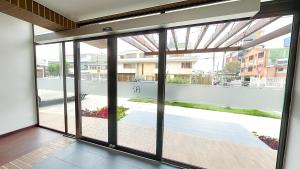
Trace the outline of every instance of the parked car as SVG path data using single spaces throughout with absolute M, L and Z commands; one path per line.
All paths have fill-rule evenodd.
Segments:
M 247 88 L 250 84 L 250 82 L 248 81 L 242 81 L 242 86 L 247 86 Z
M 240 80 L 234 80 L 230 82 L 230 85 L 233 86 L 242 86 L 242 81 Z

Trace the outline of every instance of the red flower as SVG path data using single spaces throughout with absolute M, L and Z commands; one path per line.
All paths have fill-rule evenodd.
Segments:
M 87 109 L 82 110 L 82 115 L 88 117 L 103 118 L 108 119 L 108 107 L 106 106 L 100 109 L 100 110 L 98 109 L 94 111 L 91 111 Z
M 108 107 L 106 106 L 107 107 L 103 107 L 99 112 L 100 117 L 103 118 L 107 119 L 108 117 Z

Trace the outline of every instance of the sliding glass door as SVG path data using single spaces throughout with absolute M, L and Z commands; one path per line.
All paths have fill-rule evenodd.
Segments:
M 65 114 L 67 115 L 66 118 L 68 118 L 64 121 L 68 124 L 64 124 L 66 125 L 67 133 L 74 135 L 76 134 L 75 111 L 75 91 L 74 82 L 75 78 L 74 73 L 74 55 L 73 42 L 66 42 L 65 45 L 65 85 L 66 89 L 65 90 L 66 94 L 66 98 L 67 104 L 64 106 L 68 106 L 66 108 L 67 113 Z
M 44 45 L 40 45 L 36 46 L 36 75 L 38 94 L 37 98 L 39 107 L 39 123 L 41 126 L 49 128 L 63 132 L 65 131 L 64 114 L 64 103 L 63 80 L 63 62 L 62 43 L 56 43 L 54 44 Z
M 106 142 L 108 141 L 108 108 L 107 85 L 107 41 L 108 40 L 104 39 L 97 40 L 85 41 L 80 42 L 80 77 L 80 90 L 81 108 L 81 112 L 82 136 Z
M 158 82 L 157 84 L 158 70 L 158 55 L 156 54 L 152 55 L 146 54 L 154 51 L 158 51 L 158 34 L 146 34 L 144 35 L 127 36 L 118 38 L 117 43 L 118 48 L 117 63 L 117 89 L 118 93 L 117 98 L 117 144 L 120 146 L 152 154 L 156 154 L 156 135 L 157 113 L 157 106 L 156 102 L 157 96 L 157 90 Z M 142 103 L 146 100 L 152 103 Z
M 39 111 L 39 124 L 40 126 L 55 130 L 69 134 L 75 135 L 75 118 L 74 73 L 74 65 L 73 42 L 65 42 L 61 43 L 57 43 L 44 45 L 36 45 L 36 70 L 37 92 L 38 92 L 37 97 Z

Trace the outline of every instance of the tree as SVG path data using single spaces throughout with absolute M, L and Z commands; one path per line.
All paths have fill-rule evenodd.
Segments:
M 226 64 L 224 68 L 224 72 L 226 73 L 233 74 L 238 74 L 240 71 L 240 62 L 230 62 L 226 63 Z
M 48 71 L 50 76 L 58 76 L 60 73 L 60 65 L 58 64 L 49 64 L 48 67 Z

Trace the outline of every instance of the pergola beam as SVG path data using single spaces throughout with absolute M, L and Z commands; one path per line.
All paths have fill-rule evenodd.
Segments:
M 159 49 L 159 45 L 151 35 L 144 35 L 145 38 L 158 50 Z
M 226 29 L 226 27 L 231 23 L 229 22 L 226 23 L 222 23 L 217 25 L 215 32 L 213 33 L 211 37 L 206 43 L 204 46 L 204 48 L 208 48 L 211 43 L 215 41 L 214 40 Z
M 186 35 L 185 44 L 185 50 L 187 50 L 189 41 L 190 31 L 190 27 L 187 27 Z
M 176 34 L 174 29 L 171 29 L 172 36 L 174 43 L 176 51 L 177 49 L 178 51 L 178 47 Z
M 205 53 L 216 52 L 233 51 L 239 51 L 240 49 L 240 47 L 230 47 L 226 48 L 212 48 L 200 49 L 196 49 L 180 50 L 175 50 L 167 51 L 167 54 L 182 54 L 199 53 Z M 158 55 L 158 52 L 145 52 L 145 55 Z
M 201 28 L 199 35 L 198 35 L 196 43 L 194 49 L 197 49 L 205 34 L 208 28 L 208 25 L 206 25 L 202 27 Z
M 149 44 L 149 42 L 147 42 L 145 38 L 142 37 L 142 35 L 137 35 L 139 36 L 132 36 L 133 40 L 134 39 L 139 43 L 151 51 L 155 51 L 156 49 Z
M 241 21 L 235 26 L 224 36 L 214 45 L 214 48 L 220 47 L 221 45 L 231 37 L 233 36 L 248 25 L 251 24 L 251 20 L 244 20 L 246 21 Z
M 252 26 L 243 33 L 242 33 L 238 35 L 228 42 L 226 43 L 224 47 L 228 47 L 233 45 L 238 42 L 250 35 L 257 31 L 273 22 L 279 18 L 280 17 L 271 17 L 273 18 L 269 18 L 263 19 L 259 21 Z
M 148 52 L 148 49 L 138 43 L 133 39 L 130 37 L 121 37 L 121 39 L 134 47 L 144 52 Z
M 144 35 L 144 36 L 156 49 L 157 51 L 159 49 L 159 45 L 154 38 L 150 35 Z M 166 49 L 169 51 L 168 45 L 167 47 L 166 45 Z
M 25 21 L 53 31 L 60 31 L 73 29 L 77 27 L 77 24 L 69 19 L 38 3 L 32 0 L 0 0 L 0 12 L 1 12 L 14 17 Z
M 287 25 L 270 33 L 263 36 L 248 43 L 242 46 L 241 49 L 247 49 L 255 46 L 268 41 L 273 39 L 287 34 L 291 32 L 292 30 L 292 24 L 288 24 L 290 25 Z

